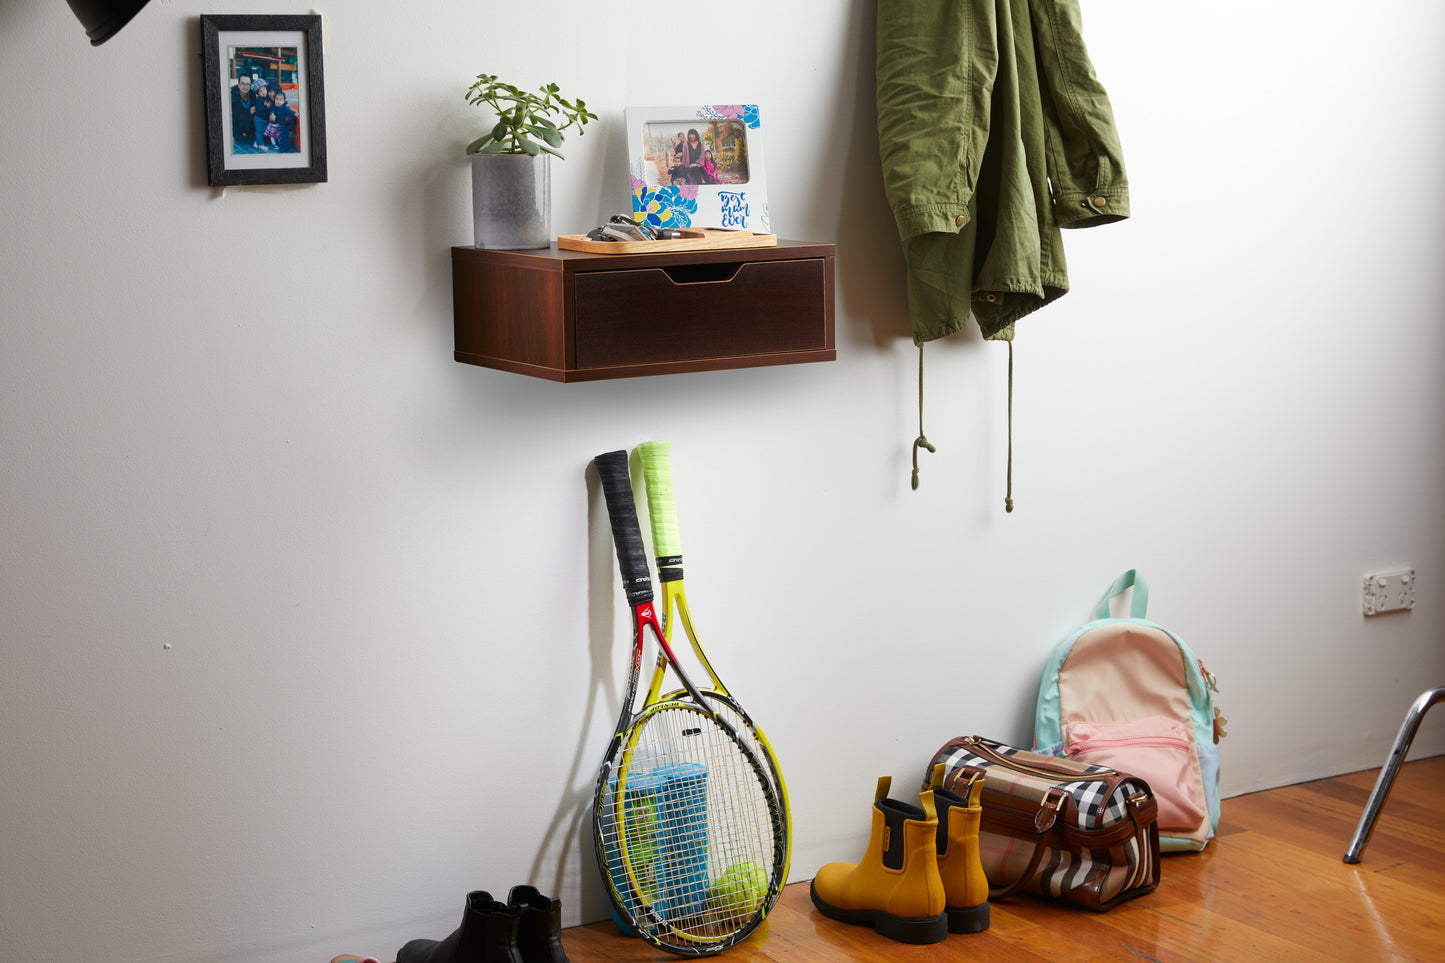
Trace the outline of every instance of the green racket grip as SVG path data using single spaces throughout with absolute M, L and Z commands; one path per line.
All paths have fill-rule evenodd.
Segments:
M 653 588 L 634 502 L 626 451 L 606 452 L 594 458 L 606 502 L 625 593 L 629 604 L 635 606 L 653 599 Z
M 681 548 L 672 477 L 671 444 L 667 441 L 653 441 L 638 446 L 643 469 L 653 541 L 654 553 L 662 567 L 664 559 L 677 559 L 680 564 Z

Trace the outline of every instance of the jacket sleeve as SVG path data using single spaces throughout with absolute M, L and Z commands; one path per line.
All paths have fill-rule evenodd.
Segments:
M 1082 18 L 1078 0 L 1030 0 L 1031 16 L 1037 39 L 1039 69 L 1044 85 L 1042 105 L 1048 143 L 1048 173 L 1053 189 L 1056 222 L 1063 228 L 1092 227 L 1129 217 L 1129 191 L 1122 153 L 1109 100 L 1092 67 L 1082 36 Z
M 886 191 L 902 242 L 930 232 L 957 233 L 968 221 L 968 204 L 975 188 L 990 125 L 989 94 L 998 66 L 995 4 L 930 0 L 878 0 L 876 84 L 880 155 Z

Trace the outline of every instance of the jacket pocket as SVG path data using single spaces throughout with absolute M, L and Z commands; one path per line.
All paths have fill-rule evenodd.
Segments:
M 1103 766 L 1136 776 L 1148 783 L 1158 802 L 1158 824 L 1161 835 L 1181 836 L 1202 842 L 1210 836 L 1211 824 L 1199 763 L 1190 729 L 1178 720 L 1155 716 L 1128 722 L 1072 722 L 1064 726 L 1064 753 L 1067 757 L 1093 765 Z

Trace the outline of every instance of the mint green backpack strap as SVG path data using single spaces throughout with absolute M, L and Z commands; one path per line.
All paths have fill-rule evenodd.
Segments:
M 1138 575 L 1136 570 L 1132 569 L 1123 573 L 1105 593 L 1096 606 L 1094 618 L 1098 620 L 1110 618 L 1110 600 L 1132 587 L 1130 618 L 1142 619 L 1146 616 L 1148 597 L 1148 584 L 1142 575 Z

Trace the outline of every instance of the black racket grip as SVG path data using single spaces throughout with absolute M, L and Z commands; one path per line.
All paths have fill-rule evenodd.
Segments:
M 605 453 L 593 459 L 599 474 L 610 520 L 625 594 L 630 605 L 635 606 L 654 599 L 651 575 L 647 563 L 629 475 L 627 452 L 619 450 Z

